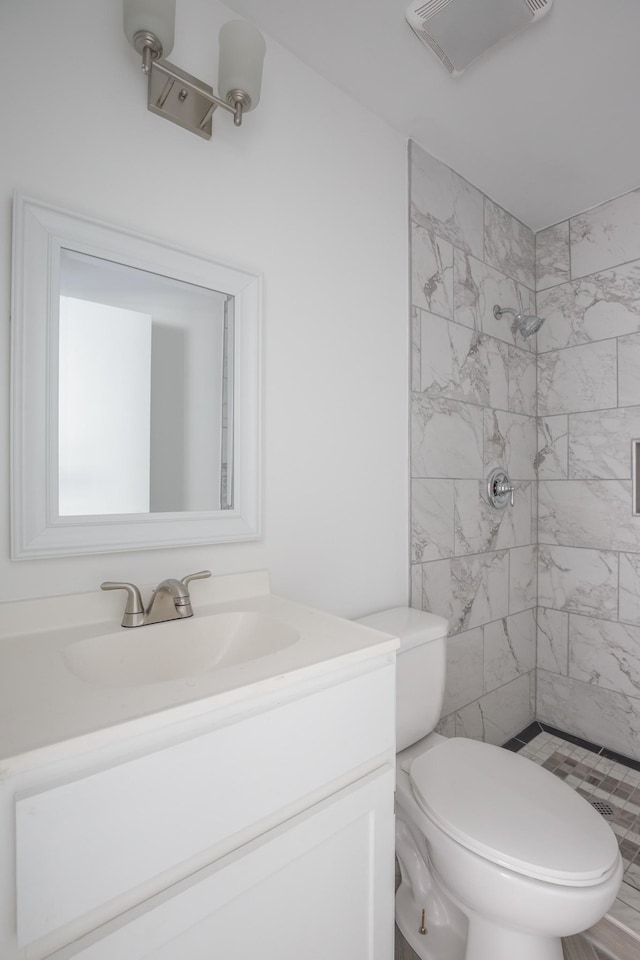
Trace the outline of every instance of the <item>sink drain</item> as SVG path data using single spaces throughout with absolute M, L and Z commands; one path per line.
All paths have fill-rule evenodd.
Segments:
M 613 819 L 615 815 L 615 811 L 611 805 L 605 802 L 591 800 L 593 801 L 589 801 L 593 808 L 604 817 L 607 819 Z

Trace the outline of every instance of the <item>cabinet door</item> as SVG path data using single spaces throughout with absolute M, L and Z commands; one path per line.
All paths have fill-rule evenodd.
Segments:
M 394 861 L 393 770 L 385 766 L 180 884 L 107 925 L 84 940 L 56 953 L 50 960 L 143 960 L 211 960 L 212 956 L 236 960 L 389 960 L 393 955 Z

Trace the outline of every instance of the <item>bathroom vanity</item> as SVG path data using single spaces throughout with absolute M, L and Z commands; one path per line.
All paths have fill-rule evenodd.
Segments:
M 200 651 L 183 673 L 179 652 L 156 664 L 147 652 L 150 681 L 140 676 L 140 660 L 121 647 L 109 672 L 107 636 L 121 639 L 114 597 L 100 594 L 7 604 L 0 608 L 0 954 L 3 960 L 106 960 L 230 958 L 388 959 L 393 953 L 395 639 L 271 595 L 266 573 L 215 578 L 194 597 L 193 639 L 184 634 L 185 657 Z M 217 665 L 202 654 L 202 637 L 230 616 L 231 635 Z M 173 631 L 178 645 L 187 621 L 126 630 L 126 642 L 150 644 L 155 630 Z M 264 630 L 272 635 L 262 656 L 257 645 Z M 229 655 L 236 640 L 246 654 Z

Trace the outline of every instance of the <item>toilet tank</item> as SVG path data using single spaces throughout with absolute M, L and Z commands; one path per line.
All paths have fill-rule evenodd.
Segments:
M 406 607 L 396 607 L 358 619 L 360 623 L 399 638 L 400 644 L 397 656 L 396 687 L 396 731 L 398 752 L 426 736 L 434 730 L 440 718 L 443 700 L 446 671 L 446 639 L 449 621 L 436 615 Z

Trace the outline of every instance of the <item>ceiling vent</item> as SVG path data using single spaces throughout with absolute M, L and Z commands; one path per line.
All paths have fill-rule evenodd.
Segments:
M 546 14 L 551 8 L 553 0 L 414 0 L 407 10 L 406 19 L 420 40 L 431 48 L 452 75 L 459 75 L 473 61 L 499 41 L 521 30 Z

